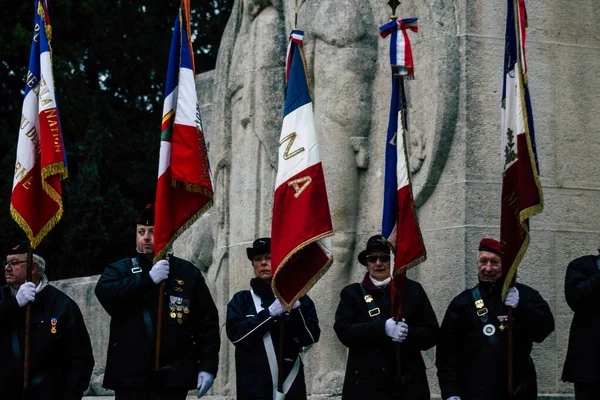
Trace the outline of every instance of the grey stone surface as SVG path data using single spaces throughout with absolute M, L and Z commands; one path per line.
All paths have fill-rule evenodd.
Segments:
M 500 132 L 500 107 L 506 2 L 455 0 L 428 0 L 424 2 L 403 2 L 398 11 L 401 18 L 419 16 L 420 33 L 410 33 L 416 64 L 416 79 L 407 83 L 410 125 L 408 140 L 413 183 L 428 260 L 408 274 L 423 284 L 440 321 L 453 296 L 476 283 L 475 262 L 477 244 L 482 235 L 499 237 L 501 173 Z M 556 330 L 543 344 L 533 346 L 541 399 L 571 399 L 572 385 L 560 381 L 572 313 L 564 301 L 563 280 L 567 262 L 580 255 L 594 253 L 600 242 L 600 139 L 598 135 L 600 98 L 600 10 L 595 1 L 531 0 L 527 2 L 529 22 L 527 49 L 530 85 L 545 206 L 544 212 L 531 220 L 531 244 L 519 271 L 519 281 L 537 288 L 550 305 L 556 318 Z M 235 292 L 247 288 L 252 272 L 244 250 L 255 237 L 269 235 L 279 132 L 282 116 L 286 38 L 293 24 L 294 2 L 277 0 L 236 0 L 220 47 L 216 70 L 196 77 L 215 186 L 215 206 L 175 243 L 175 253 L 193 262 L 204 272 L 220 312 L 222 331 L 221 369 L 210 399 L 235 398 L 234 349 L 225 336 L 224 321 L 227 303 Z M 384 160 L 384 144 L 388 118 L 390 85 L 388 53 L 389 42 L 378 38 L 378 27 L 389 19 L 387 1 L 329 0 L 299 0 L 298 29 L 303 29 L 318 133 L 335 233 L 333 238 L 335 265 L 309 293 L 316 303 L 323 331 L 321 342 L 304 354 L 308 389 L 313 400 L 339 398 L 346 352 L 333 333 L 332 326 L 340 289 L 345 285 L 360 279 L 364 271 L 355 258 L 369 236 L 380 230 Z M 94 339 L 98 379 L 101 374 L 108 329 L 106 319 L 91 293 L 95 277 L 63 284 L 79 301 Z M 432 393 L 439 393 L 432 350 L 424 354 Z M 101 394 L 98 384 L 92 385 L 92 394 Z

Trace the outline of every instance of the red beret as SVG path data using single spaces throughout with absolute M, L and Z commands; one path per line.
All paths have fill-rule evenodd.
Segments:
M 499 241 L 492 238 L 482 238 L 479 245 L 479 251 L 486 251 L 494 253 L 499 255 L 503 255 L 502 246 L 500 242 Z

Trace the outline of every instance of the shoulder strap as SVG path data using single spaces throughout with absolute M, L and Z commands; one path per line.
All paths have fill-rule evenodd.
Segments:
M 142 314 L 147 335 L 148 340 L 150 341 L 154 340 L 154 330 L 151 318 L 149 311 L 146 307 L 142 307 Z M 136 257 L 130 259 L 132 266 L 131 271 L 134 276 L 143 270 L 139 267 L 139 263 Z
M 483 326 L 483 332 L 489 339 L 490 343 L 494 344 L 497 343 L 497 339 L 495 335 L 495 326 L 492 324 L 488 324 L 488 314 L 489 312 L 485 305 L 478 287 L 477 286 L 471 289 L 472 296 L 474 300 L 477 315 L 479 318 Z
M 381 312 L 379 308 L 375 302 L 373 298 L 366 290 L 363 286 L 363 285 L 359 283 L 363 296 L 364 299 L 367 305 L 369 316 L 375 319 L 380 319 L 380 316 Z

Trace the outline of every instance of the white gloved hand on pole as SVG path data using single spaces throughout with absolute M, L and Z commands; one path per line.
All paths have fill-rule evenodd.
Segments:
M 392 318 L 390 318 L 385 321 L 385 331 L 386 335 L 393 339 L 396 335 L 397 324 L 396 321 Z
M 281 305 L 280 300 L 276 298 L 274 302 L 270 305 L 268 309 L 271 316 L 274 317 L 278 316 L 285 312 L 285 308 Z
M 152 280 L 155 284 L 157 284 L 164 280 L 168 279 L 170 268 L 168 260 L 161 260 L 154 264 L 149 273 Z
M 393 341 L 401 343 L 406 339 L 408 332 L 408 325 L 406 324 L 404 319 L 402 319 L 402 322 L 398 322 L 396 326 L 396 329 L 392 338 Z
M 35 301 L 36 289 L 35 284 L 31 282 L 26 282 L 20 286 L 18 291 L 16 295 L 16 299 L 19 307 L 24 307 L 27 303 Z
M 198 391 L 197 395 L 198 399 L 204 396 L 213 385 L 214 381 L 214 376 L 208 372 L 202 371 L 198 374 L 197 389 Z
M 506 297 L 504 302 L 506 306 L 512 307 L 513 308 L 517 308 L 519 301 L 519 293 L 517 288 L 516 287 L 512 287 L 508 289 Z
M 447 399 L 445 400 L 460 400 L 462 399 L 458 396 L 452 396 Z

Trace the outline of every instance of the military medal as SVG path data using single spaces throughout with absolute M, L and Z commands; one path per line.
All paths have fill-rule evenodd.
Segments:
M 179 319 L 177 319 L 178 324 L 182 324 L 182 319 L 177 318 Z
M 495 326 L 491 324 L 487 324 L 483 327 L 483 331 L 484 335 L 489 336 L 495 335 L 494 334 L 496 330 Z
M 183 312 L 185 314 L 189 314 L 189 312 L 190 312 L 188 307 L 186 307 L 188 306 L 184 307 Z
M 51 332 L 52 334 L 56 334 L 57 332 L 56 326 L 57 324 L 57 318 L 53 317 L 51 319 Z
M 500 324 L 499 329 L 502 331 L 507 328 L 506 327 L 504 324 L 508 319 L 508 316 L 497 316 L 498 321 L 499 319 Z
M 177 313 L 177 318 L 180 319 L 183 317 L 183 314 L 180 312 Z
M 184 285 L 184 281 L 183 280 L 175 279 L 176 284 L 180 286 L 183 286 Z
M 170 315 L 170 316 L 172 319 L 176 318 L 176 313 L 175 312 L 171 312 Z

